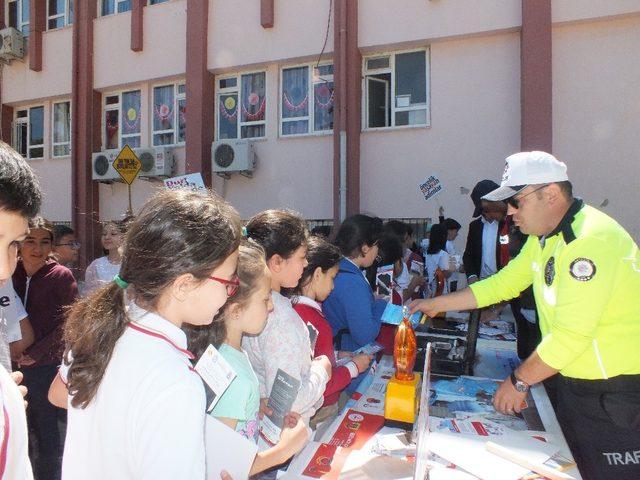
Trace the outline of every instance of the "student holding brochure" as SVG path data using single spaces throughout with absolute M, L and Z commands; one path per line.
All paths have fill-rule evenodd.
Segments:
M 267 399 L 270 395 L 279 370 L 301 383 L 291 409 L 308 420 L 322 404 L 322 397 L 326 384 L 331 376 L 331 364 L 327 357 L 323 356 L 313 359 L 308 329 L 293 308 L 289 299 L 282 295 L 281 290 L 285 288 L 292 288 L 296 286 L 307 264 L 306 257 L 307 229 L 305 220 L 296 214 L 279 210 L 268 210 L 255 215 L 246 226 L 248 237 L 262 246 L 266 254 L 267 264 L 271 273 L 271 295 L 273 303 L 273 311 L 269 314 L 267 325 L 259 335 L 244 337 L 242 345 L 247 353 L 260 384 L 260 395 L 266 405 Z
M 62 472 L 62 479 L 120 479 L 189 480 L 205 478 L 205 448 L 204 444 L 205 394 L 202 382 L 191 366 L 192 353 L 187 350 L 186 334 L 181 330 L 182 324 L 201 325 L 210 324 L 215 315 L 239 286 L 235 274 L 241 233 L 239 216 L 231 206 L 214 196 L 181 191 L 166 191 L 157 194 L 145 204 L 126 237 L 120 272 L 113 281 L 73 306 L 65 327 L 66 353 L 61 377 L 66 377 L 69 392 L 68 426 Z
M 240 247 L 237 272 L 240 284 L 237 292 L 215 319 L 211 326 L 189 328 L 190 346 L 196 357 L 200 357 L 211 343 L 220 353 L 237 375 L 218 400 L 210 414 L 249 440 L 257 443 L 259 434 L 260 421 L 259 417 L 260 395 L 258 380 L 244 351 L 241 346 L 243 334 L 256 335 L 262 331 L 266 324 L 268 314 L 273 310 L 271 295 L 271 276 L 264 259 L 264 250 L 252 241 Z M 283 428 L 279 443 L 271 448 L 257 453 L 250 471 L 251 476 L 284 462 L 302 448 L 306 442 L 308 435 L 306 425 L 298 420 L 294 428 Z
M 349 352 L 340 352 L 351 359 L 344 365 L 337 368 L 333 345 L 333 337 L 331 327 L 323 315 L 321 304 L 327 297 L 333 289 L 334 279 L 338 272 L 341 255 L 339 249 L 320 237 L 312 236 L 307 243 L 307 265 L 293 293 L 294 308 L 304 322 L 317 330 L 317 337 L 315 341 L 314 356 L 326 355 L 331 361 L 333 368 L 332 376 L 326 386 L 322 407 L 312 419 L 312 426 L 317 424 L 338 412 L 338 402 L 341 393 L 349 384 L 356 377 L 367 369 L 372 359 L 371 355 L 361 354 L 353 355 Z

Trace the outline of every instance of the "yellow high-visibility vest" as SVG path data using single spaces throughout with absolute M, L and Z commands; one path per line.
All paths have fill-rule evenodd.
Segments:
M 545 238 L 530 236 L 517 257 L 498 273 L 470 286 L 480 308 L 518 296 L 521 291 L 533 284 L 542 335 L 542 340 L 536 350 L 541 359 L 564 376 L 583 379 L 604 379 L 624 374 L 640 374 L 640 258 L 637 245 L 622 226 L 605 214 L 576 199 L 557 229 Z

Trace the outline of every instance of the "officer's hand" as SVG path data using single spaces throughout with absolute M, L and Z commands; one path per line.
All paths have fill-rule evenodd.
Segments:
M 507 378 L 502 383 L 494 396 L 493 402 L 495 410 L 501 413 L 513 415 L 515 413 L 519 413 L 523 407 L 523 404 L 527 394 L 517 391 L 511 382 L 509 378 Z
M 440 313 L 436 306 L 436 299 L 425 299 L 421 300 L 416 300 L 412 301 L 409 305 L 411 315 L 417 311 L 420 311 L 426 314 L 430 317 L 434 317 L 436 314 Z

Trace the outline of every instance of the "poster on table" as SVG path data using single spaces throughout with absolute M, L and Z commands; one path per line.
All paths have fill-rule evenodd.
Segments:
M 440 194 L 443 190 L 443 185 L 439 178 L 434 174 L 427 176 L 425 181 L 419 184 L 419 189 L 426 201 L 430 200 Z

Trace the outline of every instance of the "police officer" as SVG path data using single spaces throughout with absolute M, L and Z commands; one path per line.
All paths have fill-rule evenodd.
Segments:
M 506 200 L 515 223 L 528 238 L 520 254 L 498 273 L 463 290 L 446 296 L 414 302 L 411 308 L 431 315 L 444 311 L 480 308 L 516 297 L 522 290 L 532 284 L 539 313 L 542 340 L 534 352 L 501 384 L 494 398 L 495 409 L 503 413 L 518 412 L 530 386 L 558 373 L 558 419 L 584 479 L 640 480 L 640 256 L 637 245 L 626 231 L 610 217 L 574 198 L 564 164 L 546 152 L 521 152 L 508 157 L 501 186 L 483 198 L 490 201 Z

